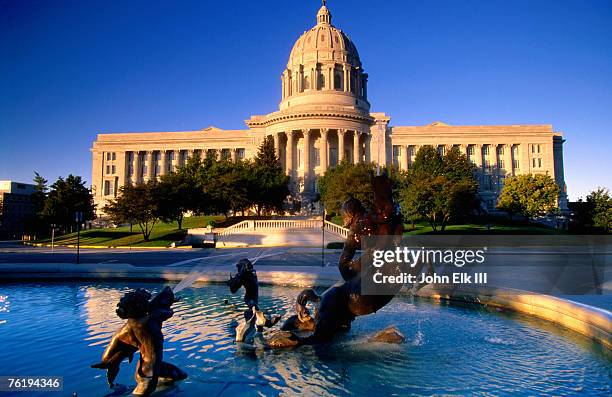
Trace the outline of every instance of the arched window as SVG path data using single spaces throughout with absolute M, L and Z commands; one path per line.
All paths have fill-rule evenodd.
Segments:
M 334 89 L 339 90 L 343 90 L 343 82 L 342 73 L 340 72 L 336 72 L 334 75 Z
M 325 88 L 325 75 L 322 73 L 318 73 L 318 84 L 317 86 L 320 90 Z

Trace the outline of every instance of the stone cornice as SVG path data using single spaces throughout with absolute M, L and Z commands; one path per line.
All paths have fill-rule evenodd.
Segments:
M 374 118 L 369 115 L 359 113 L 334 110 L 313 109 L 294 112 L 277 112 L 269 114 L 265 116 L 255 116 L 245 122 L 250 128 L 265 127 L 273 125 L 281 122 L 304 119 L 319 119 L 323 118 L 336 119 L 341 119 L 353 121 L 370 125 L 374 124 Z

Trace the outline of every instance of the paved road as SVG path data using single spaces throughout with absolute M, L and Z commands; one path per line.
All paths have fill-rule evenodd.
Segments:
M 316 248 L 236 248 L 232 249 L 161 249 L 157 250 L 127 249 L 80 249 L 80 263 L 125 263 L 137 266 L 179 266 L 207 262 L 212 265 L 234 263 L 241 258 L 256 258 L 259 254 L 258 264 L 263 265 L 278 265 L 309 266 L 321 264 L 321 250 Z M 0 263 L 76 263 L 76 248 L 70 248 L 56 247 L 53 252 L 50 248 L 25 246 L 14 243 L 0 243 Z M 326 250 L 325 263 L 329 265 L 337 263 L 339 252 Z

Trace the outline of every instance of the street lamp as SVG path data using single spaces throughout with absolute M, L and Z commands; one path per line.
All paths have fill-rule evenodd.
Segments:
M 83 220 L 83 214 L 81 211 L 77 211 L 76 213 L 75 211 L 75 218 L 77 225 L 77 250 L 76 263 L 79 264 L 80 258 L 80 227 Z
M 51 244 L 52 254 L 54 251 L 54 234 L 56 226 L 56 224 L 51 224 L 52 231 Z

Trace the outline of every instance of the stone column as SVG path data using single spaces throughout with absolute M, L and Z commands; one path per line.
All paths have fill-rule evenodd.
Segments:
M 153 157 L 154 151 L 148 151 L 146 152 L 147 158 L 147 172 L 146 177 L 147 181 L 151 180 L 153 177 L 153 165 L 154 165 L 153 161 Z
M 519 173 L 523 174 L 526 174 L 530 172 L 531 163 L 529 157 L 529 144 L 520 144 L 516 146 L 518 146 L 519 158 L 519 168 L 521 172 Z
M 280 140 L 279 133 L 277 132 L 273 134 L 274 144 L 275 154 L 276 156 L 279 160 L 280 162 Z
M 321 135 L 320 154 L 320 158 L 321 176 L 325 173 L 328 167 L 328 129 L 324 128 L 320 129 Z
M 338 129 L 338 160 L 339 163 L 345 160 L 345 138 L 346 130 L 342 129 Z
M 364 148 L 365 154 L 365 159 L 366 163 L 370 163 L 371 161 L 371 138 L 372 138 L 371 134 L 367 133 L 365 135 L 365 150 Z
M 307 129 L 302 130 L 303 135 L 304 159 L 303 166 L 304 188 L 305 191 L 311 191 L 311 186 L 310 182 L 311 178 L 311 169 L 310 171 L 311 164 L 310 159 L 311 155 L 310 146 L 310 134 L 311 130 Z
M 360 139 L 359 135 L 360 135 L 359 131 L 355 130 L 354 132 L 353 139 L 353 164 L 357 164 L 361 161 L 360 144 Z
M 512 148 L 513 144 L 506 144 L 502 146 L 504 151 L 503 160 L 504 158 L 504 165 L 505 175 L 508 176 L 512 176 L 513 174 L 513 169 Z
M 482 186 L 482 176 L 484 173 L 483 164 L 482 145 L 480 144 L 475 144 L 474 147 L 474 157 L 476 169 L 476 177 L 479 187 L 479 191 L 483 190 L 482 189 L 481 184 Z
M 117 152 L 117 164 L 118 182 L 118 186 L 116 187 L 124 186 L 127 180 L 128 167 L 127 164 L 127 152 L 123 151 L 124 152 Z
M 161 163 L 160 176 L 166 175 L 168 166 L 168 153 L 166 150 L 162 150 L 164 151 L 161 151 L 161 155 L 162 159 Z
M 334 68 L 331 66 L 328 67 L 327 89 L 330 90 L 334 89 Z
M 351 87 L 350 86 L 350 81 L 351 67 L 345 64 L 343 68 L 344 68 L 344 92 L 349 92 Z
M 138 183 L 140 179 L 140 155 L 138 151 L 133 151 L 132 166 L 133 169 L 132 180 L 133 183 Z
M 236 162 L 237 160 L 237 149 L 235 148 L 231 148 L 230 151 L 231 160 L 232 162 Z
M 402 159 L 401 164 L 401 170 L 405 170 L 404 171 L 408 170 L 408 152 L 407 147 L 404 143 L 402 146 L 401 144 L 401 155 Z
M 294 164 L 293 160 L 294 154 L 294 140 L 293 142 L 294 135 L 294 131 L 287 131 L 286 133 L 287 137 L 286 160 L 286 174 L 290 176 L 292 176 L 292 175 L 294 168 Z

